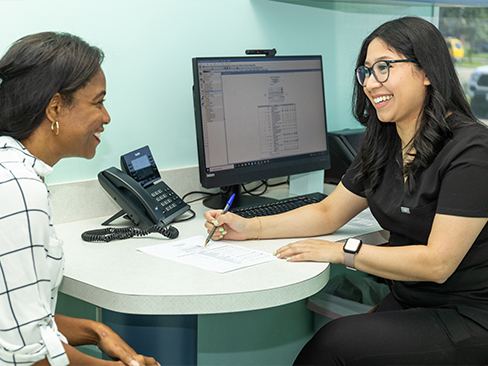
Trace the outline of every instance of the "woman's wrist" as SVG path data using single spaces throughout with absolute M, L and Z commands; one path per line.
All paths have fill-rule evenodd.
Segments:
M 262 229 L 262 223 L 259 217 L 256 216 L 256 217 L 251 218 L 250 220 L 252 223 L 252 230 L 250 230 L 251 234 L 252 235 L 249 235 L 248 239 L 253 240 L 259 241 L 261 239 Z
M 93 328 L 92 328 L 94 333 L 96 337 L 96 341 L 95 345 L 97 345 L 98 346 L 101 341 L 108 336 L 111 330 L 109 327 L 104 324 L 100 322 L 94 322 Z
M 83 319 L 84 321 L 84 325 L 83 332 L 85 340 L 84 339 L 84 344 L 88 344 L 98 346 L 100 342 L 107 334 L 107 328 L 110 329 L 105 325 L 103 323 L 92 320 Z
M 59 314 L 55 314 L 55 319 L 59 331 L 67 338 L 70 345 L 75 346 L 92 344 L 90 345 L 98 345 L 101 329 L 104 325 L 93 320 L 79 318 L 75 318 Z
M 262 223 L 259 217 L 255 217 L 258 221 L 259 225 L 259 230 L 258 232 L 257 239 L 255 240 L 259 241 L 261 237 L 262 231 Z

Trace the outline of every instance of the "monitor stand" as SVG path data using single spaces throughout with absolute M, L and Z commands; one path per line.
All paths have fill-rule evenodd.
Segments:
M 216 209 L 223 209 L 229 199 L 234 192 L 236 195 L 232 204 L 232 208 L 250 206 L 269 203 L 276 201 L 276 200 L 268 197 L 260 196 L 253 196 L 241 193 L 241 184 L 225 187 L 221 187 L 219 194 L 209 197 L 203 200 L 203 205 L 209 208 Z

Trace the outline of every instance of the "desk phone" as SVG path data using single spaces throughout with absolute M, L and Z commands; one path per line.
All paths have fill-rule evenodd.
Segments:
M 159 223 L 168 224 L 185 212 L 190 210 L 190 206 L 184 202 L 173 190 L 162 181 L 153 157 L 148 146 L 141 148 L 121 156 L 121 170 L 115 167 L 108 168 L 98 174 L 99 181 L 102 186 L 118 204 L 123 209 L 102 224 L 107 225 L 120 216 L 126 215 L 134 224 L 142 229 L 146 229 Z

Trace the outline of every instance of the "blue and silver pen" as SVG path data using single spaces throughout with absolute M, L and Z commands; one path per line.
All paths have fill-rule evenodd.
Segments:
M 225 214 L 230 208 L 235 197 L 235 192 L 229 199 L 226 204 L 221 214 Z M 205 246 L 207 245 L 213 235 L 216 230 L 217 226 L 214 226 L 212 230 L 210 232 L 205 242 Z

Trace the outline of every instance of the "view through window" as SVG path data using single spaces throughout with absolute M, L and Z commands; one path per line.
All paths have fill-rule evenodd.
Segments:
M 439 29 L 445 38 L 462 84 L 475 115 L 486 123 L 488 123 L 488 7 L 441 7 L 439 10 Z

